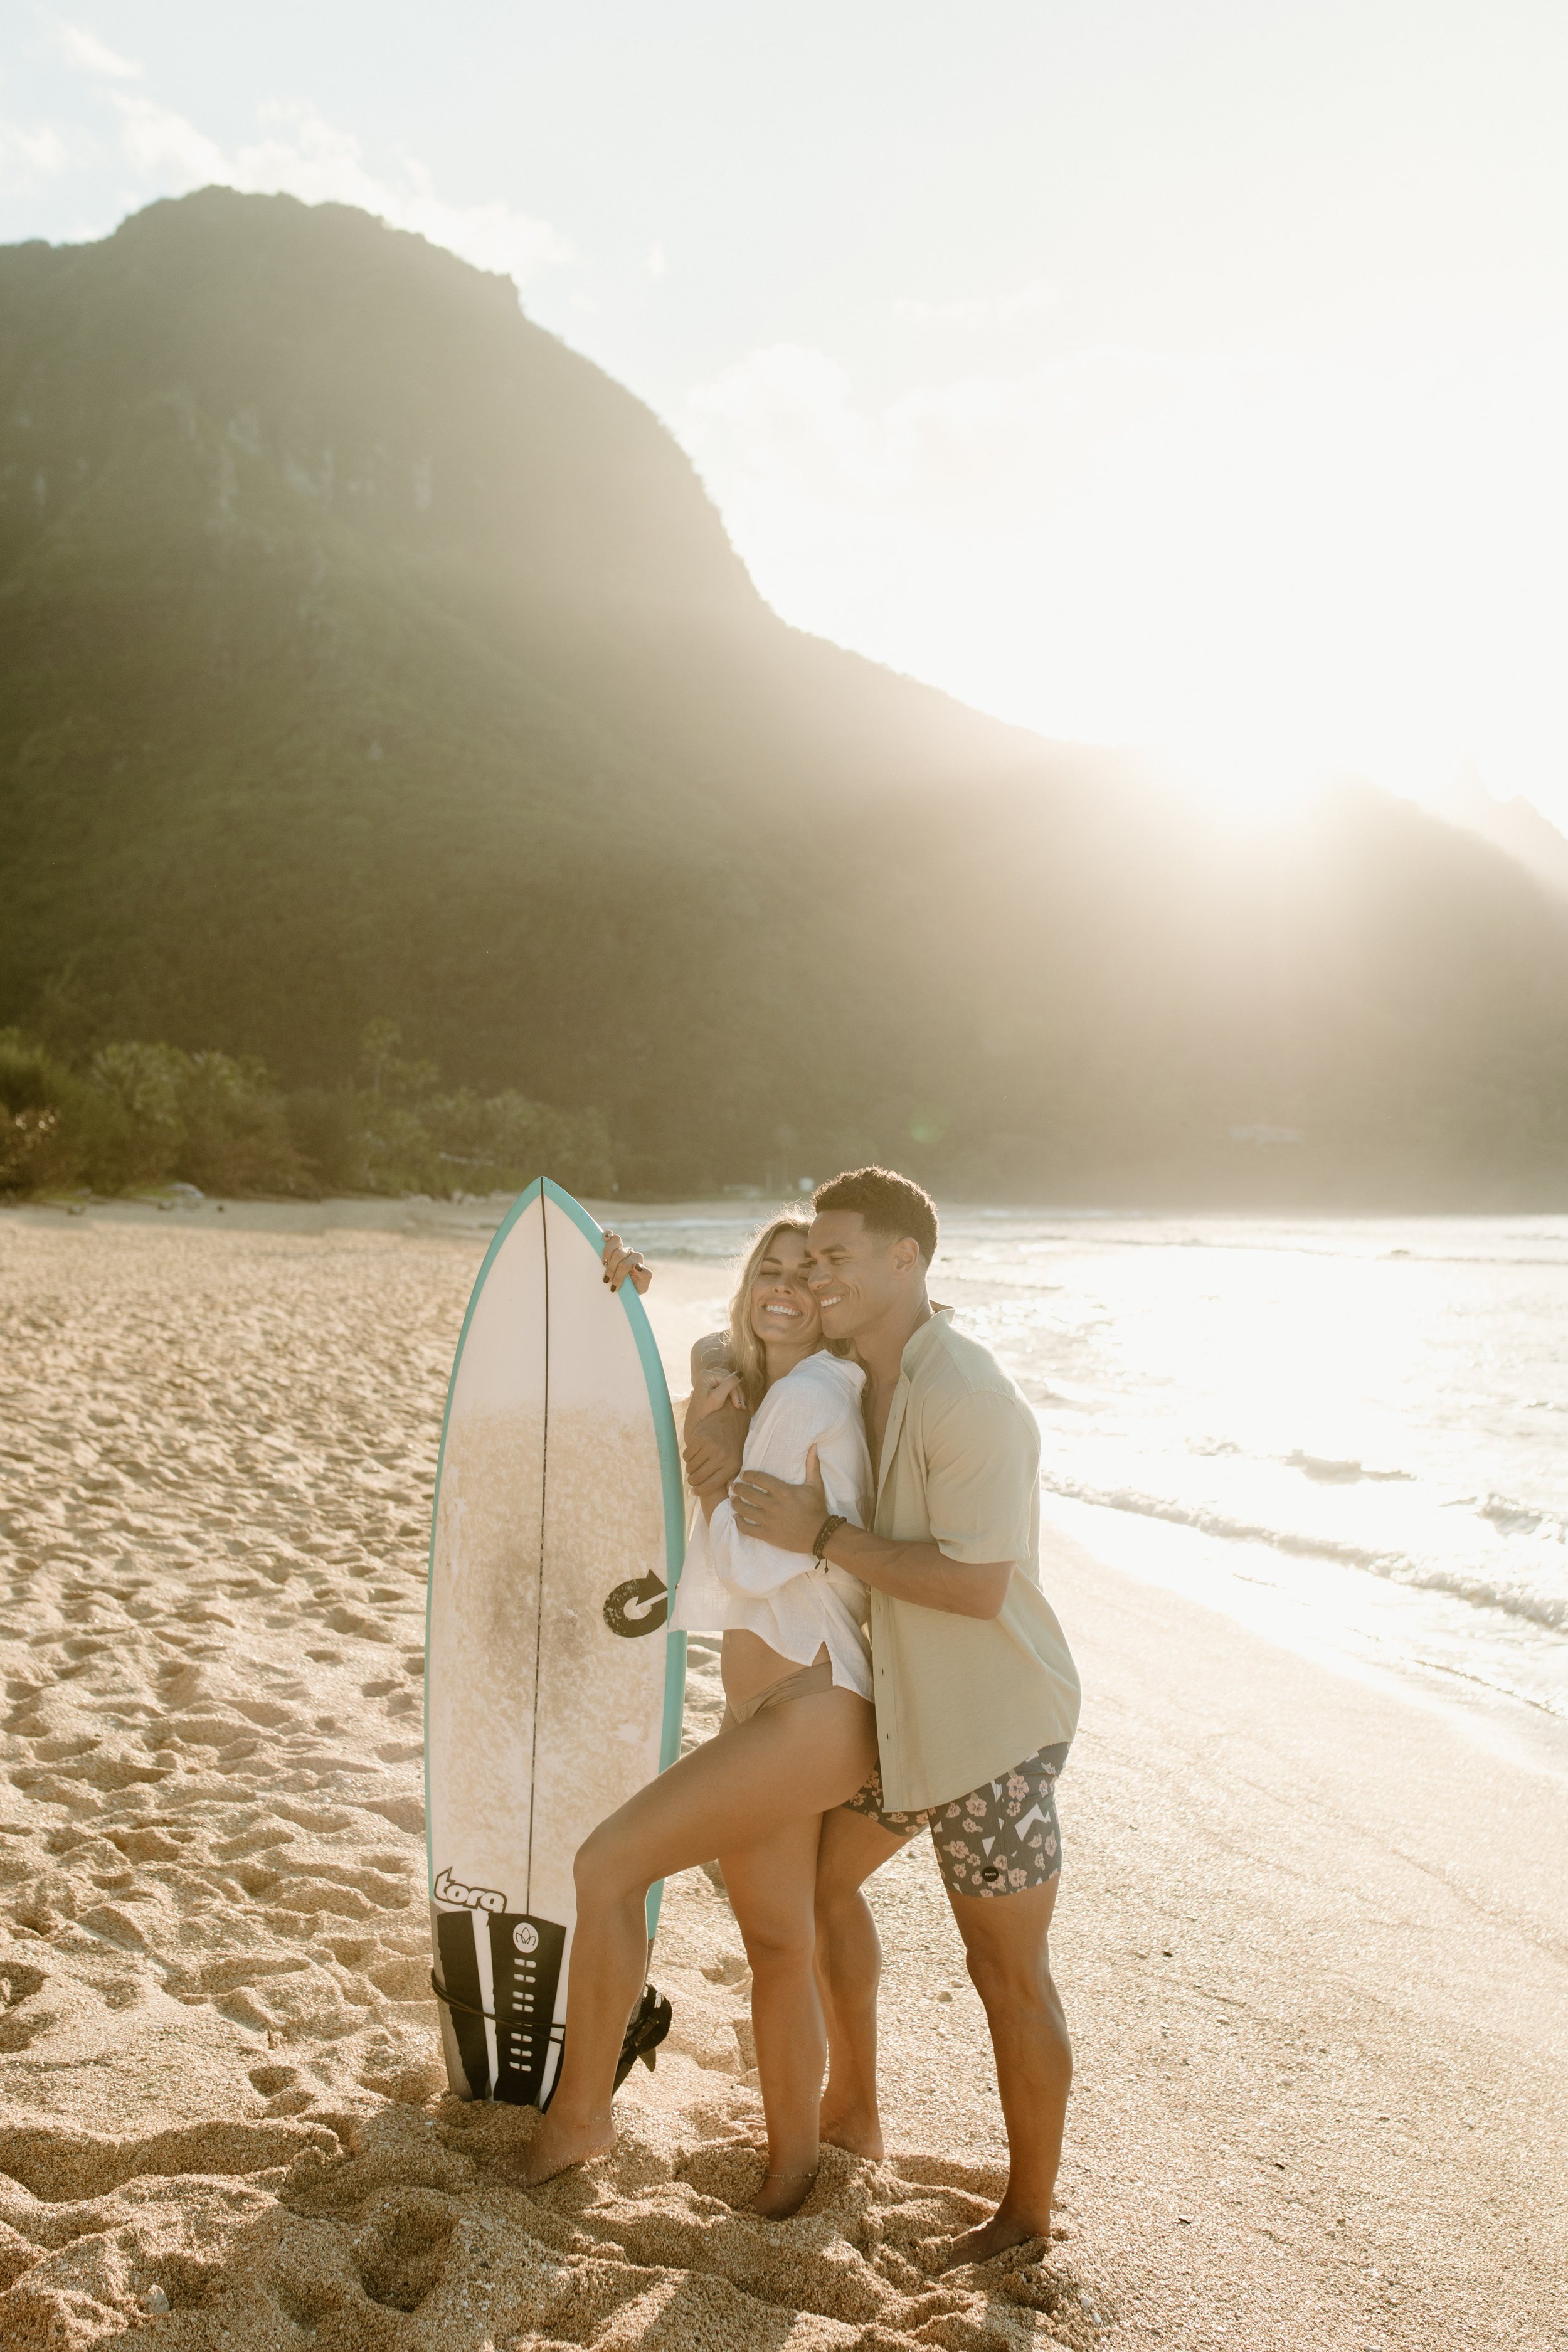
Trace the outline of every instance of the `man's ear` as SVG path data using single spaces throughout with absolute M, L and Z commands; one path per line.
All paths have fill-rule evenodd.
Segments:
M 892 1254 L 894 1266 L 900 1276 L 907 1276 L 917 1265 L 920 1257 L 919 1245 L 912 1236 L 903 1236 L 894 1244 Z

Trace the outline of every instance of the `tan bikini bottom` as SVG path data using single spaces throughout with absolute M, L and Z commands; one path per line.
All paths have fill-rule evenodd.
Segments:
M 733 1728 L 774 1707 L 833 1687 L 832 1663 L 824 1661 L 796 1670 L 740 1702 L 728 1702 L 720 1730 Z

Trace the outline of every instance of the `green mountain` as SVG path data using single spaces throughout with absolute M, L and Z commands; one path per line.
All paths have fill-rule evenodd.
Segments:
M 99 245 L 0 249 L 0 1015 L 76 1054 L 119 1037 L 261 1056 L 289 1087 L 328 1087 L 353 1075 L 367 1024 L 390 1020 L 449 1085 L 605 1114 L 625 1191 L 773 1180 L 880 1155 L 946 1186 L 1026 1197 L 1549 1202 L 1568 1193 L 1568 934 L 1559 909 L 1512 861 L 1373 792 L 1346 787 L 1271 834 L 1227 831 L 1111 758 L 1053 747 L 784 625 L 759 599 L 684 455 L 645 406 L 521 315 L 512 286 L 353 210 L 213 190 L 143 211 Z

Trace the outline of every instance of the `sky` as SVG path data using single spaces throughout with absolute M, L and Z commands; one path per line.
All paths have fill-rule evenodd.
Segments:
M 762 591 L 785 617 L 1053 737 L 1141 746 L 1239 808 L 1266 812 L 1323 774 L 1352 772 L 1439 803 L 1462 774 L 1568 822 L 1568 12 L 1559 0 L 100 0 L 66 11 L 0 0 L 0 240 L 97 238 L 146 202 L 214 182 L 359 204 L 516 279 L 526 310 L 646 398 L 689 449 Z

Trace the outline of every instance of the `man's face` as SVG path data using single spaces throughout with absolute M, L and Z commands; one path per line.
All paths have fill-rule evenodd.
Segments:
M 825 1339 L 851 1339 L 892 1306 L 904 1282 L 899 1265 L 913 1245 L 868 1232 L 859 1211 L 829 1210 L 815 1216 L 808 1241 L 811 1262 L 808 1281 L 820 1310 Z

